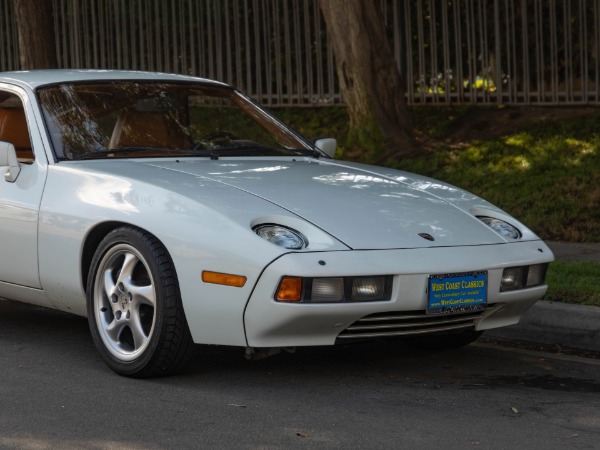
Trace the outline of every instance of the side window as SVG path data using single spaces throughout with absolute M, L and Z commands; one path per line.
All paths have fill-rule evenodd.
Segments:
M 15 148 L 18 160 L 23 163 L 32 163 L 34 158 L 23 105 L 19 97 L 11 93 L 0 91 L 0 141 L 11 142 Z

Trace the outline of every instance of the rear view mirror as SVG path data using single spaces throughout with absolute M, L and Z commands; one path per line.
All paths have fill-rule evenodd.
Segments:
M 13 144 L 8 142 L 4 142 L 0 141 L 0 171 L 4 171 L 4 177 L 7 182 L 14 182 L 17 178 L 21 170 L 16 156 L 16 152 Z
M 337 142 L 335 138 L 320 138 L 316 139 L 314 143 L 317 148 L 322 151 L 331 158 L 334 158 L 337 148 Z

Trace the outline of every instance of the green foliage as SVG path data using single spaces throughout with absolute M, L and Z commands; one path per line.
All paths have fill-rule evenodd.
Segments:
M 312 140 L 325 137 L 331 137 L 337 139 L 338 148 L 336 156 L 341 158 L 346 147 L 347 149 L 347 137 L 349 133 L 349 118 L 345 108 L 340 106 L 334 106 L 323 108 L 282 108 L 272 111 L 276 116 L 289 125 L 304 136 Z
M 324 137 L 334 137 L 338 139 L 338 144 L 341 148 L 346 146 L 346 139 L 349 133 L 348 116 L 345 107 L 334 106 L 325 108 L 283 108 L 274 110 L 275 115 L 306 137 L 312 139 Z
M 374 121 L 370 121 L 359 128 L 351 128 L 349 133 L 345 141 L 345 147 L 352 151 L 353 159 L 363 162 L 369 162 L 378 159 L 380 154 L 386 147 L 386 141 L 382 134 L 380 129 Z
M 549 290 L 545 297 L 545 300 L 594 306 L 600 306 L 600 264 L 592 262 L 578 262 L 556 261 L 550 265 L 547 277 L 547 282 L 549 286 Z
M 335 106 L 326 108 L 282 108 L 274 111 L 277 116 L 305 136 L 312 139 L 323 137 L 335 137 L 338 141 L 338 156 L 342 157 L 343 154 L 350 155 L 351 159 L 367 162 L 377 157 L 378 152 L 384 148 L 384 141 L 375 125 L 361 130 L 352 129 L 349 125 L 349 118 L 345 107 Z

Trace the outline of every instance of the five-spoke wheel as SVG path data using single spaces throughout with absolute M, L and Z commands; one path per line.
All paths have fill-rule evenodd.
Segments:
M 94 299 L 94 310 L 96 322 L 99 326 L 99 334 L 110 353 L 114 356 L 124 361 L 133 360 L 147 348 L 154 327 L 156 311 L 156 296 L 151 274 L 143 258 L 135 248 L 127 244 L 117 244 L 110 248 L 101 260 L 97 274 Z
M 133 227 L 120 227 L 108 234 L 98 247 L 92 262 L 88 283 L 88 318 L 94 340 L 104 359 L 111 368 L 120 374 L 139 377 L 168 374 L 180 369 L 192 353 L 193 345 L 184 315 L 173 264 L 164 246 L 152 235 Z

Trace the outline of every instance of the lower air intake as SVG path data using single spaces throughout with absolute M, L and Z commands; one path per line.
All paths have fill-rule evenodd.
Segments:
M 488 306 L 485 310 L 469 313 L 439 316 L 427 315 L 425 311 L 411 311 L 378 313 L 366 316 L 352 324 L 338 335 L 338 340 L 344 340 L 404 336 L 410 336 L 458 330 L 474 329 L 476 321 L 488 315 L 499 306 Z

